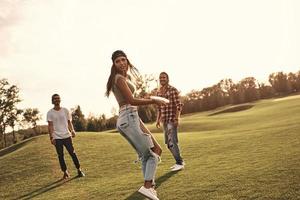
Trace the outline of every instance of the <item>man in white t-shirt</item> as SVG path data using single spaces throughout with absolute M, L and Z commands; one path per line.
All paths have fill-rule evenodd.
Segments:
M 67 109 L 60 106 L 60 97 L 57 93 L 52 96 L 52 103 L 54 106 L 54 108 L 50 109 L 47 114 L 48 128 L 51 143 L 55 146 L 57 153 L 61 169 L 64 172 L 63 179 L 69 178 L 70 176 L 67 170 L 67 167 L 64 158 L 63 146 L 65 146 L 73 161 L 77 169 L 78 174 L 79 178 L 85 176 L 80 167 L 80 164 L 74 149 L 72 142 L 72 137 L 75 137 L 76 134 L 74 130 L 73 126 L 71 122 L 71 117 L 70 113 Z

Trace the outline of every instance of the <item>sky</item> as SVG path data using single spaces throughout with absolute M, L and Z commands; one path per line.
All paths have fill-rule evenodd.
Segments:
M 10 83 L 19 86 L 22 101 L 19 105 L 20 108 L 39 108 L 43 118 L 40 124 L 46 124 L 45 114 L 52 107 L 51 100 L 51 95 L 55 93 L 60 94 L 62 100 L 61 105 L 70 109 L 79 104 L 86 117 L 90 115 L 98 116 L 104 113 L 108 116 L 112 116 L 112 110 L 118 106 L 113 96 L 108 98 L 104 96 L 106 85 L 112 63 L 111 58 L 112 52 L 118 49 L 124 50 L 132 64 L 138 68 L 141 74 L 153 74 L 156 78 L 161 71 L 166 71 L 170 77 L 170 84 L 179 89 L 183 95 L 194 89 L 199 90 L 217 83 L 224 78 L 231 78 L 236 82 L 246 77 L 252 76 L 262 82 L 267 82 L 269 73 L 281 71 L 286 72 L 296 72 L 300 70 L 300 1 L 295 0 L 161 0 L 23 0 L 0 0 L 0 78 L 6 78 Z

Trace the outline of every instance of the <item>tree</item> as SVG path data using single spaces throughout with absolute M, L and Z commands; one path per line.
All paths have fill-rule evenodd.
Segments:
M 136 81 L 136 89 L 135 96 L 141 98 L 146 98 L 149 96 L 149 92 L 150 93 L 154 94 L 156 90 L 152 90 L 152 92 L 150 92 L 151 90 L 151 86 L 152 86 L 157 83 L 157 81 L 154 77 L 153 75 L 143 75 L 145 76 L 140 75 L 138 79 Z M 155 120 L 156 118 L 156 107 L 153 105 L 146 105 L 144 106 L 139 106 L 138 108 L 138 112 L 140 117 L 143 122 L 151 122 Z
M 72 121 L 75 131 L 85 131 L 86 129 L 86 121 L 84 116 L 81 110 L 81 107 L 78 105 L 75 109 L 71 109 L 72 115 Z
M 298 92 L 299 90 L 300 92 L 300 72 L 299 70 L 296 74 L 296 81 L 297 87 L 296 87 Z
M 10 115 L 8 118 L 8 123 L 9 125 L 12 129 L 13 139 L 13 143 L 16 143 L 17 141 L 15 133 L 15 128 L 16 124 L 21 122 L 20 117 L 23 112 L 23 110 L 19 109 L 15 109 Z
M 86 130 L 90 132 L 92 132 L 96 131 L 97 127 L 97 120 L 94 116 L 90 116 L 89 118 L 88 116 Z
M 272 86 L 264 84 L 265 83 L 262 83 L 258 84 L 259 88 L 260 98 L 264 99 L 273 97 L 275 92 Z
M 291 92 L 291 87 L 290 85 L 286 74 L 282 72 L 276 72 L 278 73 L 273 73 L 269 75 L 269 81 L 272 86 L 276 92 L 280 93 L 281 94 L 286 94 Z
M 202 111 L 204 110 L 203 99 L 204 98 L 203 93 L 202 91 L 194 90 L 192 90 L 192 91 L 186 94 L 185 96 L 181 97 L 181 99 L 183 103 L 182 114 L 197 112 Z
M 18 118 L 16 116 L 19 112 L 16 106 L 21 100 L 19 97 L 19 88 L 15 85 L 10 85 L 8 81 L 5 79 L 1 79 L 0 82 L 0 138 L 3 138 L 4 142 L 4 146 L 5 148 L 7 144 L 6 137 L 6 130 L 8 126 L 13 125 L 14 125 L 14 120 Z
M 93 132 L 94 131 L 103 131 L 107 129 L 107 123 L 106 116 L 103 114 L 99 117 L 98 118 L 92 115 L 89 116 L 86 121 L 87 121 L 87 126 L 86 130 L 89 131 Z
M 142 121 L 146 123 L 155 121 L 156 119 L 156 107 L 153 105 L 148 105 L 144 106 L 139 106 L 138 109 L 138 113 Z
M 228 78 L 230 79 L 223 79 L 217 84 L 219 88 L 223 91 L 224 95 L 224 103 L 225 105 L 229 104 L 233 104 L 233 93 L 232 95 L 233 89 L 234 84 L 232 80 L 232 79 Z
M 41 118 L 41 116 L 39 110 L 36 108 L 29 108 L 25 109 L 25 110 L 23 114 L 24 119 L 23 120 L 27 125 L 32 126 L 33 129 L 36 135 L 38 133 L 37 130 L 37 120 L 38 122 Z
M 257 89 L 256 79 L 253 77 L 249 77 L 242 79 L 239 84 L 243 88 L 245 97 L 245 102 L 249 102 L 254 101 L 260 98 L 259 95 L 259 93 Z
M 289 84 L 291 87 L 292 92 L 295 92 L 300 91 L 300 71 L 296 74 L 295 72 L 295 74 L 291 72 L 289 73 L 287 77 Z
M 114 117 L 110 117 L 110 118 L 106 120 L 106 127 L 108 130 L 111 129 L 115 129 L 116 128 L 116 124 L 117 122 L 118 116 L 112 116 Z
M 102 114 L 99 118 L 100 123 L 101 131 L 104 130 L 106 130 L 107 129 L 106 124 L 106 118 L 105 114 Z M 112 115 L 115 116 L 117 115 Z
M 245 90 L 243 86 L 239 83 L 233 85 L 231 91 L 232 99 L 232 103 L 235 104 L 245 103 Z
M 135 91 L 136 97 L 144 98 L 151 90 L 151 86 L 153 86 L 155 81 L 156 84 L 157 82 L 157 81 L 152 74 L 150 75 L 141 75 L 137 78 L 136 83 L 136 93 Z

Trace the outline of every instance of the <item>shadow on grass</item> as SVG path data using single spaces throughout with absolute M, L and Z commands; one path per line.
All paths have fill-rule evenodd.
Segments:
M 171 172 L 173 171 L 169 172 L 160 177 L 156 180 L 156 189 L 159 188 L 162 183 L 166 181 L 174 175 L 178 173 L 180 171 Z M 137 191 L 135 192 L 125 199 L 126 200 L 143 200 L 146 198 L 140 194 L 140 193 L 137 192 Z
M 13 152 L 19 149 L 29 142 L 30 142 L 36 139 L 37 138 L 31 138 L 26 140 L 25 140 L 19 143 L 13 145 L 4 149 L 0 150 L 0 157 L 1 157 L 8 154 Z
M 62 185 L 79 177 L 77 176 L 66 180 L 62 179 L 60 179 L 54 182 L 50 183 L 49 184 L 42 187 L 26 194 L 19 197 L 14 200 L 18 200 L 17 199 L 27 200 L 31 199 L 37 196 L 49 191 L 61 186 Z
M 255 105 L 251 104 L 243 104 L 245 105 L 241 105 L 233 106 L 229 108 L 213 113 L 208 115 L 208 116 L 212 116 L 225 113 L 236 112 L 243 111 L 251 108 Z

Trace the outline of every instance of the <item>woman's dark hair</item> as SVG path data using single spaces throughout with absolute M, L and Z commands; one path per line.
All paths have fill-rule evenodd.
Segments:
M 107 82 L 106 89 L 106 93 L 104 94 L 108 97 L 109 96 L 113 86 L 115 79 L 115 77 L 117 73 L 116 68 L 114 64 L 114 61 L 117 57 L 122 56 L 126 57 L 128 64 L 129 69 L 131 74 L 134 78 L 134 79 L 138 79 L 140 75 L 139 74 L 138 70 L 131 64 L 126 55 L 123 51 L 119 50 L 117 50 L 112 54 L 112 58 L 113 64 L 111 68 L 111 72 Z M 129 74 L 129 79 L 131 79 L 131 77 Z

